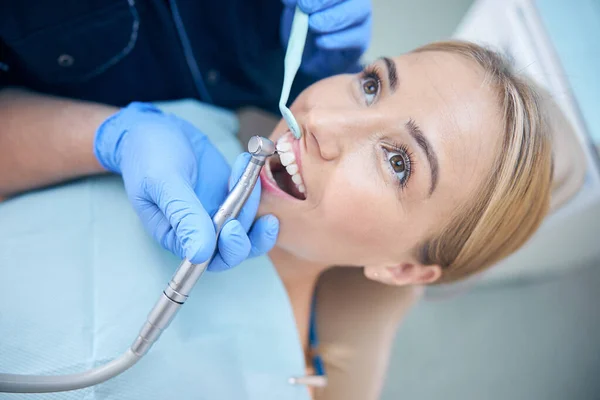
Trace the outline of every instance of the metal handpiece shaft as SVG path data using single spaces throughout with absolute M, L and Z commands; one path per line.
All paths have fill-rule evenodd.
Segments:
M 179 309 L 186 301 L 191 291 L 212 260 L 217 250 L 215 249 L 212 256 L 202 264 L 192 264 L 189 260 L 184 259 L 149 315 L 138 336 L 131 347 L 132 352 L 142 357 L 159 337 L 163 330 L 166 329 L 175 316 Z M 275 153 L 275 144 L 269 140 L 255 135 L 248 143 L 248 150 L 251 155 L 251 159 L 239 180 L 212 218 L 217 238 L 226 222 L 237 217 L 254 188 L 267 158 Z
M 264 161 L 261 163 L 252 157 L 249 163 L 240 179 L 213 217 L 213 221 L 215 228 L 217 239 L 225 223 L 231 219 L 236 218 L 250 195 L 257 181 L 262 166 Z M 182 295 L 187 297 L 195 284 L 201 275 L 208 266 L 214 255 L 205 262 L 201 264 L 192 264 L 185 259 L 182 264 L 169 283 L 169 287 L 174 291 Z

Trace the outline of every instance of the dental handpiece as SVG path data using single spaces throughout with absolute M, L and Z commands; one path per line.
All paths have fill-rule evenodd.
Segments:
M 191 291 L 214 257 L 214 255 L 202 264 L 192 264 L 189 260 L 184 259 L 151 312 L 138 337 L 132 345 L 131 350 L 141 356 L 145 354 L 172 320 L 180 307 L 185 303 Z M 243 174 L 226 199 L 216 212 L 213 218 L 217 239 L 224 224 L 232 218 L 236 218 L 253 190 L 266 159 L 275 153 L 275 144 L 269 140 L 255 135 L 249 140 L 248 147 L 251 158 Z
M 216 254 L 216 247 L 212 256 L 202 264 L 193 264 L 186 259 L 182 262 L 148 316 L 146 321 L 132 345 L 123 355 L 104 365 L 76 374 L 54 376 L 34 375 L 0 374 L 0 392 L 15 393 L 36 393 L 59 392 L 80 389 L 98 384 L 117 376 L 131 367 L 145 355 L 172 321 L 180 308 L 184 304 L 193 288 Z M 226 222 L 237 217 L 254 188 L 259 177 L 260 172 L 268 157 L 276 153 L 274 143 L 264 137 L 254 136 L 249 141 L 248 148 L 251 158 L 241 177 L 212 218 L 217 238 Z

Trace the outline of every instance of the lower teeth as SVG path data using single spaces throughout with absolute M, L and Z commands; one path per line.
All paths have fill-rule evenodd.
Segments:
M 284 169 L 283 170 L 275 171 L 274 175 L 274 179 L 280 189 L 295 198 L 302 199 L 297 194 L 298 190 L 297 186 L 292 182 L 291 178 Z
M 297 185 L 293 182 L 292 178 L 289 174 L 286 169 L 283 165 L 280 160 L 279 155 L 274 155 L 270 160 L 269 167 L 267 172 L 269 177 L 275 182 L 280 189 L 295 198 L 299 199 L 304 200 L 306 197 L 304 193 L 299 193 L 299 195 L 295 195 L 300 191 Z

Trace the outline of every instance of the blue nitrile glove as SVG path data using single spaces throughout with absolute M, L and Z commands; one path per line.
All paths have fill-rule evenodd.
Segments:
M 301 68 L 304 72 L 314 76 L 320 78 L 342 73 L 354 73 L 360 71 L 360 58 L 369 46 L 371 38 L 372 14 L 371 0 L 282 0 L 285 6 L 281 20 L 281 37 L 283 45 L 287 46 L 294 14 L 294 10 L 296 6 L 309 15 L 309 30 L 305 46 Z
M 145 228 L 163 247 L 182 258 L 186 257 L 193 263 L 201 263 L 210 257 L 215 246 L 216 236 L 211 217 L 227 195 L 230 177 L 239 177 L 246 166 L 242 162 L 248 154 L 240 156 L 232 170 L 219 152 L 201 132 L 189 123 L 173 115 L 164 113 L 152 105 L 144 103 L 132 103 L 107 119 L 97 130 L 94 145 L 94 152 L 101 165 L 108 170 L 122 175 L 128 197 Z M 273 216 L 264 216 L 254 222 L 260 197 L 260 180 L 238 218 L 227 223 L 223 228 L 218 241 L 218 253 L 209 266 L 209 271 L 221 271 L 237 265 L 248 257 L 266 253 L 273 247 L 278 231 L 278 220 Z

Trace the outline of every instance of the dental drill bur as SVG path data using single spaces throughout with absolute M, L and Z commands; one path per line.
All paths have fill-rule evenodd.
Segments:
M 207 268 L 216 253 L 216 247 L 212 256 L 202 264 L 193 264 L 186 259 L 182 262 L 148 316 L 146 321 L 132 345 L 124 354 L 108 363 L 80 373 L 54 376 L 38 375 L 0 374 L 0 392 L 17 393 L 37 393 L 60 392 L 80 389 L 98 384 L 117 376 L 137 363 L 149 350 L 174 318 L 180 307 L 184 304 L 197 281 Z M 268 157 L 272 156 L 276 151 L 274 143 L 266 138 L 255 136 L 249 140 L 248 148 L 251 158 L 242 175 L 223 203 L 212 218 L 217 238 L 226 222 L 237 217 L 253 190 L 259 177 L 260 172 Z

